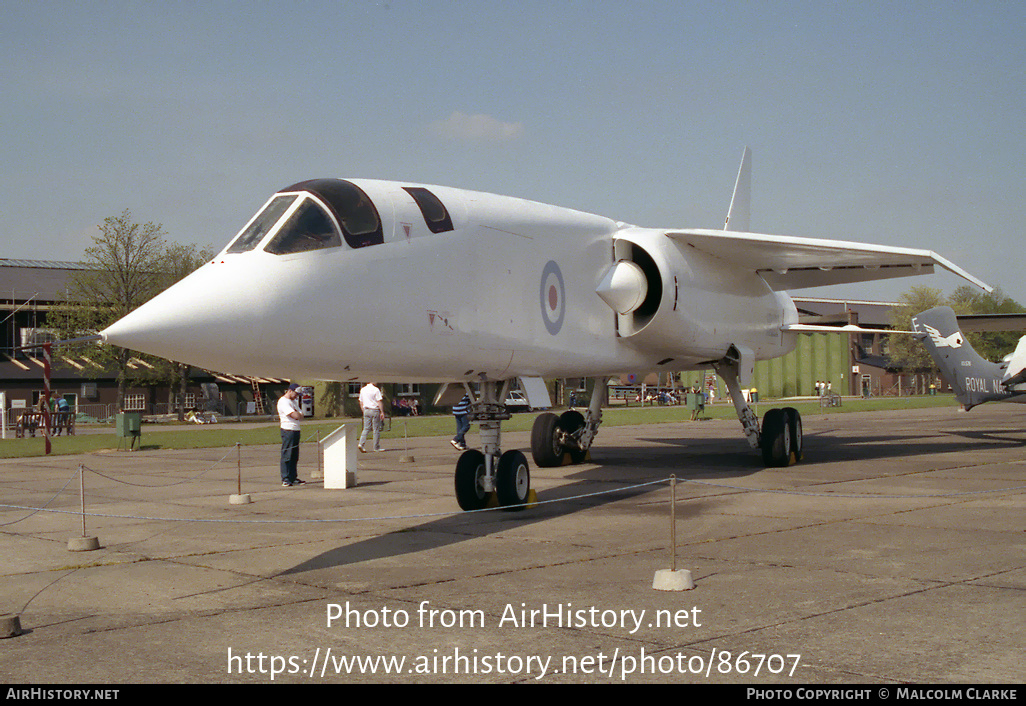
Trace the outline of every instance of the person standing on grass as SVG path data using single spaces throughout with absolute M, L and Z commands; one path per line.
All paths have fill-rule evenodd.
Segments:
M 380 435 L 385 417 L 383 396 L 379 388 L 373 382 L 369 382 L 360 390 L 359 397 L 363 413 L 364 427 L 358 445 L 359 452 L 366 453 L 365 443 L 369 432 L 373 430 L 374 451 L 383 451 L 380 442 Z

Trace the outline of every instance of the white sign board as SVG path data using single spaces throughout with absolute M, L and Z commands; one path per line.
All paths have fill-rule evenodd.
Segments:
M 324 489 L 344 489 L 357 486 L 357 465 L 358 425 L 341 425 L 322 441 L 323 454 L 324 484 Z

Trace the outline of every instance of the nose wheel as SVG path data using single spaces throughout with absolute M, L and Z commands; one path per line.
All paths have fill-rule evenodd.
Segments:
M 500 455 L 496 477 L 496 493 L 499 504 L 507 510 L 519 510 L 523 509 L 528 498 L 530 487 L 530 476 L 528 464 L 524 454 L 516 450 L 510 450 Z
M 457 461 L 454 479 L 455 493 L 460 508 L 465 511 L 483 509 L 487 505 L 489 494 L 485 489 L 486 474 L 484 454 L 480 450 L 472 449 L 464 452 Z
M 454 488 L 458 504 L 463 511 L 479 510 L 488 506 L 493 492 L 488 486 L 493 485 L 496 498 L 499 506 L 511 511 L 524 509 L 530 490 L 530 473 L 528 464 L 524 454 L 516 450 L 507 451 L 499 457 L 494 476 L 490 485 L 487 469 L 486 457 L 481 451 L 474 449 L 463 452 L 457 462 L 454 479 Z
M 494 496 L 499 506 L 506 510 L 520 510 L 526 507 L 530 491 L 530 471 L 525 455 L 518 450 L 500 451 L 500 422 L 510 416 L 504 405 L 497 400 L 506 400 L 509 381 L 499 391 L 497 382 L 491 381 L 482 381 L 480 396 L 471 403 L 470 419 L 479 424 L 483 450 L 471 449 L 462 453 L 457 462 L 454 477 L 454 488 L 457 502 L 464 511 L 480 510 L 488 506 Z

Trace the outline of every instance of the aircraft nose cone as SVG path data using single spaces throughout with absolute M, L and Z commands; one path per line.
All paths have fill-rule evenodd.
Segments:
M 597 288 L 596 293 L 613 309 L 621 314 L 626 314 L 638 308 L 644 301 L 647 294 L 647 281 L 641 268 L 633 262 L 621 260 L 610 268 Z
M 264 326 L 259 310 L 250 302 L 247 293 L 253 290 L 252 283 L 237 282 L 232 268 L 208 264 L 174 285 L 99 333 L 106 342 L 128 349 L 156 355 L 167 359 L 213 369 L 224 363 L 219 352 L 228 346 L 259 344 Z

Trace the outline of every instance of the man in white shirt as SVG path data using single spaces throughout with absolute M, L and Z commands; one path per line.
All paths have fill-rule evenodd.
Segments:
M 373 429 L 374 451 L 384 451 L 380 444 L 380 434 L 385 416 L 382 392 L 372 382 L 368 382 L 360 391 L 359 396 L 361 407 L 363 411 L 363 429 L 358 446 L 360 452 L 366 452 L 365 445 L 369 430 Z
M 280 473 L 283 487 L 304 485 L 305 481 L 298 478 L 297 472 L 300 438 L 300 422 L 303 418 L 303 414 L 299 408 L 297 401 L 299 397 L 299 384 L 292 383 L 282 397 L 278 400 L 277 409 L 280 421 L 282 445 L 281 450 Z

